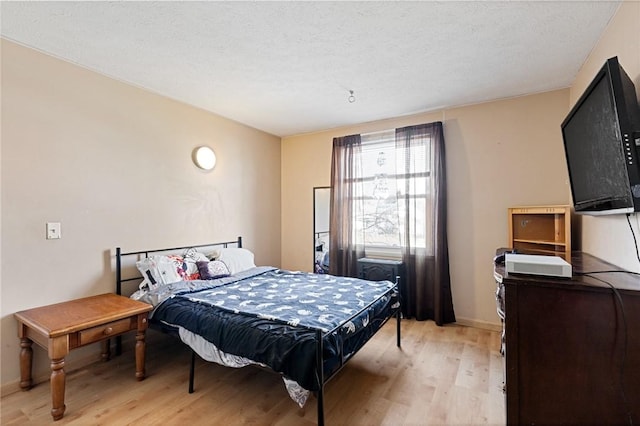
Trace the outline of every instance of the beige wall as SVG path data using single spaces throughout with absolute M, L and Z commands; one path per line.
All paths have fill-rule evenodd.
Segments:
M 132 250 L 184 245 L 232 239 L 242 234 L 246 246 L 255 252 L 257 263 L 280 266 L 280 139 L 240 124 L 130 86 L 6 41 L 2 41 L 2 211 L 1 368 L 3 389 L 17 382 L 19 346 L 12 312 L 79 297 L 114 291 L 113 251 L 116 246 Z M 191 163 L 192 149 L 201 144 L 209 145 L 217 152 L 218 164 L 212 172 L 204 173 Z M 45 222 L 62 223 L 62 240 L 45 240 Z M 34 367 L 36 375 L 47 371 L 48 365 L 44 351 L 36 349 Z M 66 368 L 74 368 L 73 359 L 99 352 L 99 345 L 93 345 L 70 356 Z
M 118 82 L 2 40 L 1 227 L 1 384 L 14 386 L 18 378 L 18 347 L 13 311 L 113 290 L 113 247 L 136 249 L 196 243 L 245 236 L 245 245 L 255 251 L 257 262 L 291 269 L 312 270 L 312 187 L 329 185 L 332 137 L 435 121 L 444 121 L 447 154 L 449 211 L 449 237 L 453 294 L 457 317 L 464 322 L 497 324 L 491 261 L 495 248 L 507 244 L 506 208 L 513 205 L 571 203 L 558 125 L 606 58 L 616 55 L 640 89 L 640 41 L 636 28 L 640 18 L 640 2 L 625 1 L 570 89 L 399 118 L 282 139 Z M 588 218 L 583 219 L 583 249 L 629 269 L 638 270 L 625 218 Z M 215 171 L 203 174 L 190 161 L 191 149 L 200 144 L 212 145 L 219 158 Z M 61 221 L 63 238 L 52 242 L 44 239 L 45 222 Z M 35 349 L 35 375 L 48 371 L 45 354 Z M 70 355 L 68 366 L 83 355 Z M 84 353 L 90 356 L 99 349 L 91 347 Z
M 568 89 L 470 106 L 432 113 L 381 121 L 311 134 L 284 138 L 282 144 L 282 261 L 284 268 L 310 270 L 313 262 L 312 209 L 312 186 L 329 185 L 332 141 L 335 136 L 374 131 L 433 121 L 443 121 L 446 146 L 449 208 L 448 225 L 452 286 L 456 315 L 461 322 L 497 324 L 492 267 L 492 258 L 497 247 L 506 246 L 508 237 L 507 208 L 514 205 L 569 204 L 570 195 L 560 129 L 560 124 L 568 110 Z
M 573 105 L 581 95 L 593 78 L 596 73 L 608 58 L 618 56 L 619 61 L 635 85 L 638 99 L 640 99 L 640 31 L 638 27 L 640 20 L 640 1 L 626 1 L 621 6 L 598 43 L 593 50 L 577 76 L 570 90 L 570 104 Z M 605 217 L 583 216 L 583 250 L 629 270 L 640 271 L 632 235 L 624 215 Z M 637 212 L 630 218 L 638 238 L 639 220 Z

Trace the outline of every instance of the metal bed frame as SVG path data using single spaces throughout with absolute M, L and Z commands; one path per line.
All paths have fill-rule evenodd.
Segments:
M 349 354 L 345 354 L 343 346 L 344 338 L 340 339 L 341 345 L 339 349 L 339 354 L 340 361 L 338 367 L 329 375 L 325 377 L 323 365 L 324 360 L 323 353 L 323 336 L 339 333 L 340 337 L 344 337 L 344 328 L 342 324 L 326 332 L 315 328 L 299 325 L 295 328 L 306 330 L 315 334 L 316 352 L 315 375 L 319 389 L 316 393 L 317 405 L 317 421 L 319 426 L 324 426 L 324 385 L 332 378 L 340 372 L 346 363 L 350 359 L 367 343 L 366 341 L 359 347 Z M 237 248 L 242 248 L 242 236 L 235 241 L 228 241 L 222 242 L 161 249 L 135 251 L 131 252 L 123 252 L 120 247 L 116 247 L 116 292 L 121 296 L 123 283 L 133 281 L 139 281 L 144 278 L 140 275 L 126 279 L 122 277 L 122 258 L 130 256 L 147 257 L 151 254 L 184 250 L 192 248 L 213 247 L 228 247 L 234 244 Z M 398 291 L 398 307 L 392 308 L 388 315 L 379 326 L 378 331 L 391 317 L 396 316 L 397 347 L 401 347 L 401 299 Z M 189 378 L 189 393 L 194 393 L 194 384 L 196 353 L 191 347 L 191 360 Z M 177 336 L 176 330 L 167 327 L 162 327 L 160 331 Z M 119 336 L 116 341 L 116 352 L 121 353 L 121 340 Z M 343 324 L 355 318 L 361 311 L 370 307 L 374 301 L 348 319 Z M 287 322 L 276 319 L 272 322 L 290 326 Z M 396 277 L 396 287 L 400 278 Z

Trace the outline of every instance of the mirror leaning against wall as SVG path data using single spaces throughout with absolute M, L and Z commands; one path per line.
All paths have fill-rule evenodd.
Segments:
M 313 210 L 314 214 L 313 221 L 313 237 L 314 245 L 313 249 L 314 257 L 314 272 L 325 274 L 329 272 L 329 254 L 330 208 L 330 201 L 331 187 L 313 187 Z

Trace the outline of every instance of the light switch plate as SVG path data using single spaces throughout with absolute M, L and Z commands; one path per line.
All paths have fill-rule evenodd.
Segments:
M 49 239 L 60 239 L 61 237 L 61 224 L 58 222 L 48 222 L 46 225 L 46 238 Z

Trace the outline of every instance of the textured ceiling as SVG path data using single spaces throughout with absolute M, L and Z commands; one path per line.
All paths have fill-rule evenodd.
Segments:
M 448 107 L 557 89 L 569 86 L 621 2 L 596 1 L 340 2 L 1 2 L 1 36 L 119 80 L 215 113 L 281 137 Z M 354 91 L 356 102 L 348 103 L 349 89 Z

